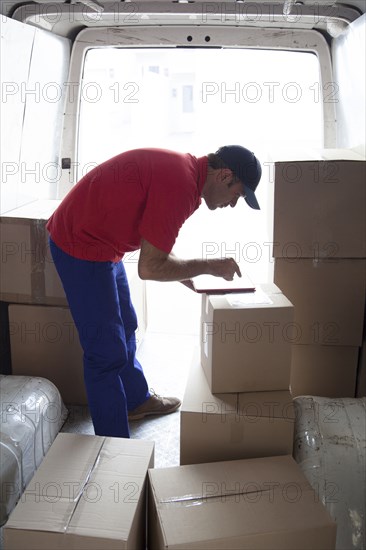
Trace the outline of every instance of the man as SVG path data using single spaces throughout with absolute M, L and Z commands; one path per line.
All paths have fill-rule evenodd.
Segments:
M 202 197 L 210 210 L 229 206 L 234 207 L 240 197 L 244 197 L 251 208 L 260 209 L 254 193 L 261 176 L 261 166 L 253 153 L 241 146 L 233 145 L 222 147 L 214 154 L 198 158 L 191 155 L 158 149 L 140 149 L 124 152 L 96 167 L 79 181 L 65 198 L 48 222 L 51 252 L 64 288 L 84 353 L 84 376 L 91 416 L 96 435 L 129 437 L 128 419 L 136 419 L 153 414 L 168 414 L 178 409 L 180 402 L 177 398 L 164 398 L 150 393 L 140 364 L 135 356 L 137 320 L 130 298 L 130 294 L 122 259 L 125 253 L 140 249 L 138 271 L 140 278 L 158 281 L 180 281 L 190 287 L 190 278 L 203 274 L 209 274 L 229 280 L 241 273 L 233 258 L 180 260 L 171 251 L 182 224 L 199 207 Z

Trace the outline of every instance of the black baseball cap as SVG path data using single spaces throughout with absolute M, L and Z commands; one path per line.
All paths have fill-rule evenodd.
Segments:
M 245 195 L 245 199 L 248 205 L 254 209 L 261 209 L 255 196 L 255 191 L 261 178 L 262 172 L 261 164 L 256 157 L 253 152 L 239 145 L 229 145 L 219 148 L 215 153 L 243 184 Z

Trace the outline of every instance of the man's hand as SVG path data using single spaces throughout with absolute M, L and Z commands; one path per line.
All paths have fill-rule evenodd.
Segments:
M 208 260 L 209 264 L 210 274 L 215 276 L 224 278 L 224 279 L 229 281 L 233 280 L 235 273 L 240 277 L 242 276 L 240 269 L 238 265 L 233 258 L 223 258 L 219 259 L 214 259 Z

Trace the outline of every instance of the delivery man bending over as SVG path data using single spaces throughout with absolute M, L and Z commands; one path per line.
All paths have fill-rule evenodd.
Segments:
M 95 434 L 105 436 L 129 437 L 129 420 L 153 414 L 167 414 L 177 410 L 181 403 L 177 398 L 166 398 L 150 393 L 142 368 L 135 356 L 137 319 L 130 297 L 129 288 L 122 260 L 125 253 L 140 249 L 138 272 L 142 279 L 160 281 L 181 281 L 188 285 L 191 278 L 203 274 L 210 274 L 231 281 L 235 274 L 240 275 L 239 267 L 232 258 L 180 260 L 171 251 L 183 223 L 199 207 L 202 197 L 210 210 L 229 206 L 234 207 L 240 197 L 244 197 L 251 208 L 260 209 L 254 193 L 261 176 L 261 166 L 254 154 L 240 146 L 232 145 L 220 148 L 216 153 L 197 158 L 191 155 L 160 149 L 137 149 L 122 153 L 93 169 L 78 182 L 63 200 L 48 222 L 51 252 L 63 285 L 84 353 L 84 378 Z

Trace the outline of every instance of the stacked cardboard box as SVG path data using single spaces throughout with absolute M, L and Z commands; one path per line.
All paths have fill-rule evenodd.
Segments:
M 256 292 L 239 295 L 203 295 L 201 317 L 201 362 L 211 389 L 212 393 L 222 393 L 281 390 L 288 389 L 289 385 L 291 354 L 291 343 L 293 327 L 293 306 L 274 283 L 256 288 Z
M 42 463 L 27 487 L 4 528 L 4 549 L 9 550 L 24 548 L 31 550 L 40 550 L 72 548 L 76 550 L 125 549 L 142 549 L 146 547 L 146 492 L 147 470 L 154 467 L 154 443 L 147 441 L 95 436 L 61 433 L 56 438 Z
M 14 210 L 0 217 L 1 275 L 0 300 L 9 304 L 8 308 L 11 363 L 12 375 L 41 376 L 53 382 L 59 389 L 65 403 L 85 404 L 87 402 L 83 378 L 82 352 L 76 328 L 72 319 L 65 294 L 50 253 L 46 225 L 47 221 L 61 201 L 51 200 L 40 200 Z M 137 275 L 136 259 L 132 257 L 124 263 L 130 284 L 131 296 L 139 318 L 138 345 L 141 341 L 146 327 L 146 308 L 145 285 Z
M 274 218 L 274 255 L 275 259 L 274 280 L 295 306 L 295 330 L 291 372 L 291 391 L 293 396 L 309 394 L 333 397 L 354 397 L 355 391 L 359 348 L 362 344 L 365 300 L 366 268 L 366 185 L 366 162 L 352 151 L 325 151 L 314 156 L 314 160 L 303 160 L 275 163 L 274 174 L 275 191 Z
M 292 398 L 289 391 L 293 315 L 293 306 L 275 284 L 259 286 L 255 293 L 236 295 L 203 295 L 201 322 L 201 360 L 192 365 L 181 411 L 181 431 L 180 454 L 181 464 L 189 464 L 225 460 L 287 454 L 292 452 L 294 417 Z
M 67 301 L 62 286 L 51 257 L 48 242 L 48 233 L 45 227 L 47 221 L 61 201 L 37 201 L 16 209 L 0 217 L 1 261 L 1 270 L 2 274 L 0 294 L 0 300 L 11 303 L 35 304 L 67 306 Z
M 265 285 L 250 296 L 203 296 L 202 321 L 201 360 L 192 365 L 181 411 L 181 467 L 149 471 L 149 548 L 156 550 L 184 548 L 302 549 L 331 549 L 335 547 L 336 526 L 292 457 L 295 414 L 292 398 L 289 390 L 294 307 L 275 285 Z
M 221 549 L 234 548 L 241 549 L 322 550 L 335 548 L 336 526 L 298 466 L 290 455 L 274 457 L 182 466 L 173 468 L 149 470 L 149 549 L 156 550 L 181 548 L 204 549 Z
M 293 453 L 294 411 L 290 391 L 277 391 L 229 393 L 212 394 L 200 363 L 196 362 L 192 365 L 181 410 L 180 461 L 182 465 L 235 459 L 260 457 Z
M 68 307 L 34 305 L 10 304 L 8 309 L 12 368 L 12 375 L 40 376 L 53 382 L 60 392 L 66 404 L 87 404 L 87 399 L 83 375 L 83 353 L 79 341 L 79 337 Z

